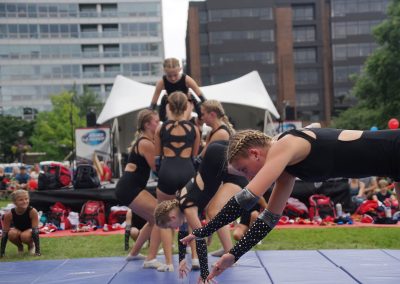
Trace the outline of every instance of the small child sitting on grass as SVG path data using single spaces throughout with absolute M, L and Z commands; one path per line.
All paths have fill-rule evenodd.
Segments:
M 3 226 L 3 232 L 0 249 L 0 257 L 4 257 L 6 246 L 8 239 L 18 247 L 18 253 L 22 255 L 24 249 L 22 244 L 26 244 L 31 255 L 41 256 L 40 248 L 38 222 L 39 224 L 38 211 L 29 205 L 29 195 L 26 190 L 18 189 L 11 194 L 11 198 L 16 207 L 4 215 Z

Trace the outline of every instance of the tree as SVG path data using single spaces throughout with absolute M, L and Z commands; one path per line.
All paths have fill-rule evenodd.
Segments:
M 34 126 L 34 121 L 25 121 L 19 117 L 9 116 L 0 116 L 0 162 L 13 162 L 17 157 L 17 151 L 19 151 L 19 145 L 23 145 L 26 146 L 30 144 L 29 139 L 33 132 Z M 23 135 L 22 137 L 17 136 L 19 131 L 22 131 Z M 12 153 L 14 149 L 15 153 Z
M 74 104 L 78 107 L 79 111 L 79 115 L 81 118 L 85 118 L 87 113 L 89 112 L 89 110 L 93 109 L 96 114 L 99 114 L 104 105 L 102 101 L 100 100 L 99 95 L 95 93 L 91 90 L 86 87 L 84 87 L 84 93 L 79 95 L 75 91 L 74 100 Z
M 358 103 L 354 108 L 346 110 L 339 117 L 334 119 L 334 127 L 352 129 L 370 129 L 371 126 L 376 126 L 381 129 L 387 128 L 387 123 L 389 119 L 395 117 L 399 118 L 400 102 L 400 0 L 393 0 L 388 9 L 388 18 L 385 20 L 373 30 L 373 34 L 379 46 L 368 58 L 365 63 L 363 72 L 356 79 L 352 94 L 358 98 Z
M 33 151 L 46 152 L 46 159 L 53 160 L 61 160 L 73 149 L 74 129 L 78 127 L 84 127 L 86 123 L 84 119 L 79 116 L 79 109 L 73 102 L 74 92 L 64 92 L 60 94 L 51 96 L 51 100 L 53 107 L 52 111 L 44 112 L 40 112 L 37 117 L 33 135 L 31 138 Z

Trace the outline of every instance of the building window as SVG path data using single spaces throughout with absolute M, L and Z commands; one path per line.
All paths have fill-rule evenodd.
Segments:
M 388 5 L 392 1 L 388 0 L 331 0 L 331 17 L 342 17 L 351 14 L 371 12 L 377 13 L 386 13 Z
M 362 57 L 366 57 L 370 55 L 377 47 L 377 43 L 359 43 L 355 44 L 334 44 L 333 47 L 333 59 L 336 60 L 346 60 L 349 58 Z
M 210 10 L 209 13 L 210 22 L 220 21 L 225 18 L 258 18 L 262 19 L 271 20 L 273 19 L 273 12 L 272 8 L 243 8 L 241 9 L 220 9 Z
M 372 29 L 382 21 L 374 20 L 370 20 L 372 21 L 359 21 L 337 22 L 333 22 L 332 25 L 332 38 L 335 39 L 343 39 L 349 37 L 347 36 L 368 35 L 372 34 Z
M 293 38 L 294 42 L 304 42 L 315 41 L 316 37 L 316 30 L 315 26 L 299 26 L 293 28 Z
M 322 120 L 321 113 L 319 110 L 297 110 L 297 118 L 298 120 L 307 121 L 320 121 Z
M 210 57 L 210 62 L 211 66 L 220 66 L 228 63 L 235 62 L 245 62 L 243 61 L 251 62 L 251 61 L 255 62 L 259 62 L 263 64 L 273 64 L 275 59 L 274 56 L 274 52 L 270 51 L 271 52 L 258 52 L 236 53 L 229 53 L 211 54 Z
M 261 75 L 260 73 L 261 79 L 262 77 L 262 80 L 266 86 L 275 86 L 276 82 L 276 74 L 274 73 L 262 73 Z
M 100 77 L 100 66 L 98 65 L 83 65 L 83 77 L 86 78 L 96 78 Z
M 334 73 L 334 82 L 350 82 L 350 76 L 353 75 L 360 74 L 362 70 L 362 66 L 356 65 L 352 65 L 354 66 L 335 66 L 333 71 Z
M 316 63 L 317 61 L 317 53 L 316 48 L 312 47 L 308 48 L 294 48 L 294 62 L 297 63 Z
M 119 55 L 119 45 L 117 44 L 104 44 L 103 47 L 103 52 L 105 57 L 118 57 Z
M 102 26 L 103 32 L 118 32 L 118 24 L 103 24 Z
M 107 17 L 114 17 L 118 16 L 118 13 L 117 4 L 109 3 L 111 4 L 101 4 L 101 15 Z
M 318 106 L 320 102 L 318 92 L 314 91 L 316 92 L 296 92 L 296 106 Z
M 105 65 L 104 66 L 104 71 L 107 72 L 120 72 L 120 65 L 118 64 L 107 64 Z
M 334 104 L 337 105 L 353 105 L 356 103 L 357 99 L 351 92 L 351 87 L 335 87 L 334 90 Z
M 274 41 L 274 31 L 272 30 L 248 30 L 244 31 L 224 31 L 210 32 L 209 34 L 210 40 L 210 44 L 219 44 L 225 42 L 223 41 L 236 40 L 258 40 L 267 42 L 271 42 Z
M 97 32 L 97 25 L 93 24 L 88 24 L 90 25 L 82 25 L 80 26 L 81 30 L 81 32 Z
M 317 84 L 318 82 L 318 73 L 316 69 L 297 69 L 295 72 L 295 79 L 296 85 L 304 85 Z
M 118 6 L 118 11 L 120 15 L 124 16 L 145 17 L 160 17 L 161 13 L 161 7 L 159 3 L 154 2 L 152 3 L 119 3 Z
M 312 4 L 309 4 L 305 5 L 294 5 L 292 6 L 293 14 L 293 19 L 294 21 L 313 20 L 315 19 L 315 6 Z
M 101 85 L 86 85 L 85 84 L 84 89 L 90 92 L 92 92 L 96 94 L 100 94 L 101 92 Z

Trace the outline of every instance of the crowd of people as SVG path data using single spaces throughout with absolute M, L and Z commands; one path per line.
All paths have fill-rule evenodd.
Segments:
M 7 190 L 23 189 L 30 190 L 36 190 L 38 187 L 38 179 L 40 171 L 40 167 L 38 163 L 35 163 L 32 167 L 27 167 L 24 165 L 17 166 L 17 165 L 13 166 L 11 174 L 10 175 L 6 175 L 4 167 L 0 166 L 0 194 L 5 192 Z
M 184 278 L 190 269 L 200 270 L 199 283 L 212 283 L 214 278 L 235 262 L 245 253 L 264 238 L 277 224 L 293 189 L 296 177 L 305 181 L 320 182 L 330 178 L 339 177 L 349 178 L 349 189 L 354 201 L 360 203 L 368 197 L 383 201 L 387 198 L 395 199 L 395 194 L 390 186 L 392 182 L 397 190 L 397 180 L 400 175 L 398 163 L 400 130 L 378 131 L 361 131 L 314 128 L 306 128 L 299 130 L 290 130 L 276 137 L 270 137 L 257 130 L 236 131 L 229 121 L 220 101 L 206 99 L 193 79 L 182 73 L 178 60 L 171 58 L 164 61 L 165 76 L 157 83 L 149 108 L 139 112 L 137 119 L 137 132 L 130 148 L 124 172 L 117 184 L 115 193 L 120 204 L 128 206 L 130 214 L 127 218 L 125 240 L 127 247 L 131 236 L 135 241 L 125 260 L 130 261 L 143 260 L 143 268 L 156 269 L 161 272 L 174 272 L 173 257 L 173 235 L 178 227 L 179 275 Z M 22 243 L 26 243 L 31 251 L 35 246 L 36 254 L 40 255 L 40 246 L 36 237 L 35 211 L 27 205 L 25 196 L 16 191 L 13 200 L 17 207 L 11 217 L 27 214 L 31 217 L 29 241 L 22 238 L 23 228 L 17 241 L 9 228 L 5 227 L 6 236 L 20 249 Z M 222 247 L 220 260 L 215 264 L 211 273 L 208 269 L 207 240 L 215 231 L 219 236 Z M 151 171 L 159 178 L 155 195 L 149 192 L 146 188 Z M 240 217 L 241 221 L 234 231 L 235 246 L 232 242 L 228 225 Z M 132 214 L 139 216 L 146 222 L 138 228 L 133 226 Z M 160 262 L 156 257 L 161 243 L 166 262 Z M 155 107 L 162 90 L 166 91 L 158 112 Z M 27 173 L 19 176 L 20 189 L 27 183 Z M 268 188 L 274 189 L 267 203 L 263 196 Z M 187 245 L 191 246 L 190 268 L 186 259 Z M 149 241 L 148 256 L 140 254 L 142 248 Z M 203 123 L 211 130 L 204 136 L 202 127 Z M 387 161 L 386 165 L 377 167 L 383 161 Z M 203 226 L 202 219 L 207 219 L 207 224 Z M 4 253 L 2 238 L 2 256 Z

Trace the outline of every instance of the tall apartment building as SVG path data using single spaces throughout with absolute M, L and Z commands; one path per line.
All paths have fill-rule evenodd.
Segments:
M 187 72 L 204 85 L 219 83 L 239 77 L 253 70 L 258 71 L 270 95 L 284 119 L 329 122 L 334 112 L 351 106 L 355 101 L 348 94 L 352 85 L 348 78 L 350 74 L 360 72 L 363 62 L 376 46 L 371 35 L 371 28 L 382 21 L 386 17 L 385 13 L 389 0 L 257 0 L 240 1 L 208 0 L 203 2 L 190 2 L 186 43 L 187 51 Z
M 109 93 L 116 75 L 120 74 L 138 81 L 151 84 L 155 83 L 162 74 L 162 61 L 164 57 L 161 4 L 161 0 L 56 0 L 52 1 L 20 0 L 0 1 L 0 103 L 5 113 L 14 113 L 20 109 L 27 106 L 41 110 L 49 109 L 51 105 L 49 95 L 76 88 L 80 94 L 85 87 L 97 93 L 104 100 Z

